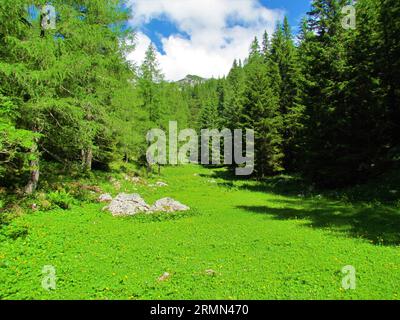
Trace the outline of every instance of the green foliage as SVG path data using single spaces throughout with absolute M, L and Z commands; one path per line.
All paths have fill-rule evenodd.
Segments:
M 147 147 L 146 137 L 148 130 L 160 128 L 158 129 L 168 130 L 169 121 L 178 121 L 178 128 L 187 128 L 189 117 L 189 108 L 179 84 L 166 82 L 158 64 L 156 50 L 153 44 L 150 44 L 146 52 L 144 61 L 139 69 L 139 75 L 136 89 L 138 94 L 140 111 L 137 112 L 139 117 L 136 125 L 136 133 L 138 141 L 135 154 L 136 158 L 142 166 L 147 165 L 146 155 Z
M 7 225 L 2 227 L 0 225 L 0 239 L 3 238 L 3 240 L 7 240 L 12 239 L 10 240 L 15 240 L 19 238 L 24 238 L 28 235 L 29 231 L 29 227 L 25 224 L 20 224 L 17 222 L 11 222 L 11 223 Z
M 283 150 L 284 156 L 283 165 L 286 170 L 291 171 L 299 168 L 297 157 L 301 151 L 299 147 L 303 127 L 302 123 L 304 112 L 304 107 L 302 103 L 302 85 L 303 81 L 301 71 L 301 66 L 297 49 L 294 43 L 292 33 L 287 18 L 285 17 L 283 25 L 278 24 L 275 32 L 273 36 L 271 46 L 264 45 L 267 49 L 271 47 L 270 52 L 263 52 L 266 58 L 272 66 L 272 72 L 275 72 L 274 82 L 278 84 L 279 100 L 279 111 L 283 118 L 283 124 L 280 131 L 283 138 Z M 267 37 L 264 41 L 268 41 Z
M 158 63 L 156 50 L 153 44 L 149 46 L 142 65 L 134 66 L 126 61 L 126 56 L 134 47 L 134 32 L 122 26 L 129 18 L 129 9 L 123 9 L 124 1 L 53 1 L 58 17 L 55 30 L 41 30 L 40 21 L 33 21 L 26 10 L 27 0 L 5 0 L 0 4 L 1 14 L 8 13 L 0 22 L 0 175 L 4 185 L 15 188 L 29 182 L 35 189 L 39 175 L 41 160 L 57 162 L 68 168 L 80 165 L 82 172 L 90 172 L 92 167 L 107 171 L 113 161 L 136 161 L 145 166 L 146 134 L 152 128 L 167 129 L 169 120 L 177 120 L 179 128 L 192 127 L 196 129 L 250 128 L 256 132 L 256 175 L 265 176 L 283 172 L 300 172 L 317 184 L 328 186 L 347 185 L 377 174 L 395 162 L 400 143 L 398 137 L 400 119 L 399 104 L 399 25 L 397 17 L 399 6 L 395 0 L 357 0 L 357 29 L 345 30 L 341 24 L 341 8 L 350 2 L 346 0 L 313 0 L 310 11 L 302 22 L 300 34 L 296 43 L 287 19 L 279 23 L 271 36 L 264 32 L 262 43 L 255 37 L 245 63 L 235 60 L 227 78 L 206 80 L 192 75 L 177 83 L 166 82 Z
M 55 192 L 48 193 L 46 198 L 47 198 L 49 202 L 60 208 L 65 210 L 70 209 L 72 205 L 76 203 L 75 199 L 68 193 L 64 191 L 55 191 Z
M 28 150 L 32 147 L 35 134 L 27 130 L 16 128 L 16 119 L 18 115 L 17 107 L 11 99 L 3 96 L 0 92 L 0 177 L 2 181 L 5 181 L 12 176 L 20 175 L 27 167 L 29 155 L 23 152 Z M 20 163 L 19 167 L 15 168 L 15 163 Z M 5 182 L 0 184 L 5 185 Z
M 149 214 L 144 213 L 135 215 L 136 216 L 126 218 L 126 219 L 130 219 L 136 221 L 136 220 L 145 223 L 156 222 L 160 222 L 173 220 L 177 220 L 196 216 L 200 214 L 198 210 L 192 209 L 191 210 L 185 211 L 180 211 L 168 213 L 162 212 L 156 212 Z
M 166 82 L 159 67 L 155 47 L 150 44 L 142 66 L 134 66 L 125 59 L 134 46 L 134 33 L 125 26 L 129 17 L 128 1 L 114 0 L 51 1 L 57 12 L 56 30 L 45 30 L 27 12 L 29 0 L 1 0 L 0 5 L 0 184 L 8 188 L 0 191 L 0 299 L 78 299 L 147 299 L 151 298 L 226 299 L 399 299 L 394 283 L 398 283 L 400 210 L 398 168 L 400 149 L 400 2 L 396 0 L 357 0 L 357 29 L 345 30 L 341 24 L 341 8 L 351 2 L 346 0 L 312 0 L 310 11 L 302 22 L 297 42 L 294 38 L 287 19 L 279 23 L 271 36 L 265 32 L 261 43 L 256 37 L 244 62 L 236 60 L 226 78 L 208 80 L 191 75 L 176 83 Z M 145 175 L 146 132 L 153 128 L 167 129 L 169 120 L 178 121 L 179 128 L 252 129 L 256 132 L 255 176 L 260 180 L 234 180 L 222 170 L 209 171 L 199 167 L 164 168 L 161 172 L 168 183 L 168 189 L 150 187 L 146 183 L 133 184 L 128 176 Z M 143 214 L 124 219 L 116 219 L 101 210 L 104 204 L 94 203 L 100 192 L 140 192 L 149 203 L 168 195 L 194 208 L 188 212 Z M 53 263 L 61 280 L 57 292 L 47 293 L 41 289 L 37 278 L 42 266 Z M 341 267 L 355 264 L 362 285 L 352 292 L 341 290 Z M 171 282 L 161 283 L 156 279 L 167 270 L 172 274 Z M 37 194 L 25 197 L 22 187 L 28 183 Z M 353 185 L 357 186 L 341 190 L 324 191 L 319 188 Z M 210 268 L 216 271 L 212 278 L 205 273 Z M 359 184 L 368 178 L 370 184 Z
M 112 116 L 121 115 L 126 110 L 135 106 L 130 100 L 115 100 L 116 95 L 133 89 L 132 80 L 134 76 L 133 68 L 124 60 L 132 46 L 120 44 L 129 43 L 133 34 L 128 30 L 118 27 L 129 18 L 128 11 L 120 9 L 125 2 L 117 0 L 103 1 L 79 1 L 73 2 L 55 1 L 51 2 L 57 12 L 56 30 L 41 30 L 40 21 L 29 23 L 19 23 L 23 19 L 31 19 L 26 10 L 28 2 L 23 0 L 13 1 L 6 0 L 0 6 L 1 12 L 7 12 L 7 18 L 1 19 L 0 26 L 0 77 L 1 83 L 0 90 L 2 107 L 1 120 L 5 113 L 12 121 L 1 121 L 2 131 L 6 132 L 7 136 L 3 135 L 0 145 L 5 145 L 5 161 L 18 170 L 22 170 L 26 164 L 18 158 L 27 149 L 31 149 L 30 170 L 38 170 L 37 165 L 40 154 L 52 160 L 66 164 L 81 162 L 83 170 L 90 170 L 93 162 L 100 166 L 107 166 L 109 162 L 120 155 L 116 150 L 117 145 L 126 144 L 123 139 L 119 124 Z M 38 151 L 32 146 L 34 137 L 38 147 Z M 2 171 L 10 174 L 10 169 L 2 166 Z M 9 104 L 15 100 L 14 106 Z M 3 97 L 9 97 L 6 102 Z M 130 122 L 134 120 L 131 114 Z
M 304 156 L 304 169 L 306 174 L 321 185 L 340 184 L 351 178 L 350 172 L 357 172 L 355 168 L 347 161 L 349 153 L 346 143 L 350 137 L 345 134 L 352 135 L 351 131 L 347 131 L 346 114 L 347 105 L 345 92 L 346 80 L 346 74 L 349 69 L 347 61 L 345 45 L 345 31 L 341 25 L 341 4 L 337 1 L 315 0 L 312 6 L 307 23 L 305 39 L 301 45 L 302 55 L 308 57 L 304 61 L 303 72 L 305 76 L 304 102 L 306 106 L 306 124 Z
M 242 127 L 248 129 L 253 129 L 255 132 L 255 170 L 258 175 L 263 177 L 283 170 L 282 163 L 283 154 L 282 151 L 282 138 L 280 131 L 283 124 L 281 115 L 279 112 L 279 98 L 274 87 L 274 80 L 269 71 L 271 66 L 263 61 L 263 57 L 256 51 L 250 54 L 249 63 L 245 67 L 245 72 L 246 76 L 243 102 Z

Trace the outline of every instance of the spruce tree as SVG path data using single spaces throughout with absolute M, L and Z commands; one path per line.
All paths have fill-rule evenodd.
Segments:
M 0 72 L 1 82 L 0 89 L 3 95 L 14 101 L 16 111 L 15 128 L 31 131 L 35 143 L 30 149 L 30 169 L 26 176 L 27 183 L 26 193 L 34 192 L 38 183 L 40 165 L 39 156 L 68 165 L 82 160 L 84 170 L 90 170 L 92 161 L 107 164 L 113 158 L 116 141 L 110 119 L 111 103 L 115 90 L 120 87 L 128 85 L 131 72 L 125 61 L 125 47 L 119 45 L 127 40 L 129 31 L 111 27 L 129 19 L 127 12 L 121 9 L 122 1 L 109 1 L 73 2 L 53 1 L 57 16 L 56 29 L 44 29 L 42 22 L 33 18 L 26 9 L 31 3 L 22 0 L 12 1 L 7 0 L 1 2 L 0 13 L 9 15 L 0 21 L 1 63 Z
M 348 70 L 347 55 L 345 48 L 345 31 L 341 24 L 341 9 L 346 1 L 328 0 L 313 0 L 312 9 L 308 14 L 307 26 L 303 33 L 304 40 L 301 46 L 303 61 L 303 73 L 305 77 L 304 99 L 306 122 L 306 130 L 304 139 L 305 145 L 303 152 L 303 159 L 305 174 L 318 184 L 327 186 L 342 185 L 352 180 L 357 170 L 357 160 L 348 158 L 352 148 L 348 143 L 352 133 L 347 114 L 346 91 L 346 75 Z
M 229 128 L 233 130 L 237 128 L 241 128 L 241 115 L 243 111 L 243 101 L 244 83 L 245 77 L 243 68 L 240 65 L 235 59 L 233 65 L 227 77 L 226 82 L 226 89 L 224 103 L 224 109 L 223 113 L 224 123 L 225 127 Z
M 297 50 L 294 43 L 292 33 L 286 16 L 282 26 L 279 22 L 272 39 L 270 58 L 273 67 L 277 68 L 279 74 L 275 76 L 276 81 L 279 86 L 279 98 L 280 112 L 283 118 L 282 134 L 284 141 L 284 168 L 291 171 L 295 168 L 299 149 L 298 145 L 302 126 L 301 124 L 304 108 L 301 102 L 301 70 Z
M 282 118 L 279 113 L 279 97 L 274 89 L 269 67 L 265 62 L 260 50 L 257 39 L 256 38 L 251 47 L 250 54 L 247 65 L 245 67 L 245 87 L 243 97 L 242 128 L 255 130 L 255 172 L 257 176 L 264 177 L 282 171 L 282 160 L 283 156 L 282 147 L 282 140 L 280 132 L 280 128 L 282 125 Z

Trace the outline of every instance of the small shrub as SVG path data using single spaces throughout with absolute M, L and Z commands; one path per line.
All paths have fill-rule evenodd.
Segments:
M 47 195 L 47 199 L 53 204 L 65 210 L 70 209 L 73 204 L 75 204 L 75 199 L 69 194 L 64 191 L 55 191 L 57 192 L 52 192 Z
M 0 229 L 0 235 L 5 236 L 3 237 L 9 238 L 14 240 L 25 237 L 28 235 L 28 230 L 29 230 L 27 225 L 20 225 L 15 223 L 11 223 L 4 227 L 5 228 Z
M 45 200 L 40 200 L 39 205 L 39 209 L 43 211 L 47 211 L 52 209 L 52 203 L 47 200 L 43 199 Z
M 98 194 L 103 193 L 102 189 L 100 187 L 96 186 L 92 186 L 79 183 L 72 183 L 68 185 L 67 186 L 67 191 L 69 195 L 73 197 L 80 202 L 92 202 L 96 200 Z
M 17 217 L 22 216 L 25 212 L 23 208 L 17 204 L 12 204 L 8 209 L 7 207 L 7 211 L 9 211 L 13 216 Z

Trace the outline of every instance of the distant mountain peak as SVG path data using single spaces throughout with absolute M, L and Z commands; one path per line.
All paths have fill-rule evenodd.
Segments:
M 190 85 L 192 86 L 203 83 L 208 79 L 206 79 L 196 75 L 187 75 L 185 78 L 178 81 L 177 82 L 178 84 L 185 85 Z

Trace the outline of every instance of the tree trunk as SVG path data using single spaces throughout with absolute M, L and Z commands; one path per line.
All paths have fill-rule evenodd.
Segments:
M 82 152 L 82 166 L 84 171 L 87 172 L 91 171 L 92 167 L 93 156 L 93 152 L 91 148 L 87 148 L 89 149 L 83 149 Z
M 148 177 L 152 171 L 152 167 L 147 161 L 146 164 L 146 173 Z
M 124 157 L 125 163 L 129 163 L 129 156 L 127 151 L 124 152 Z
M 39 164 L 39 160 L 38 147 L 36 141 L 35 142 L 31 149 L 30 153 L 33 158 L 30 162 L 29 164 L 30 170 L 30 178 L 25 188 L 25 193 L 29 195 L 33 194 L 36 191 L 39 180 L 40 172 Z

